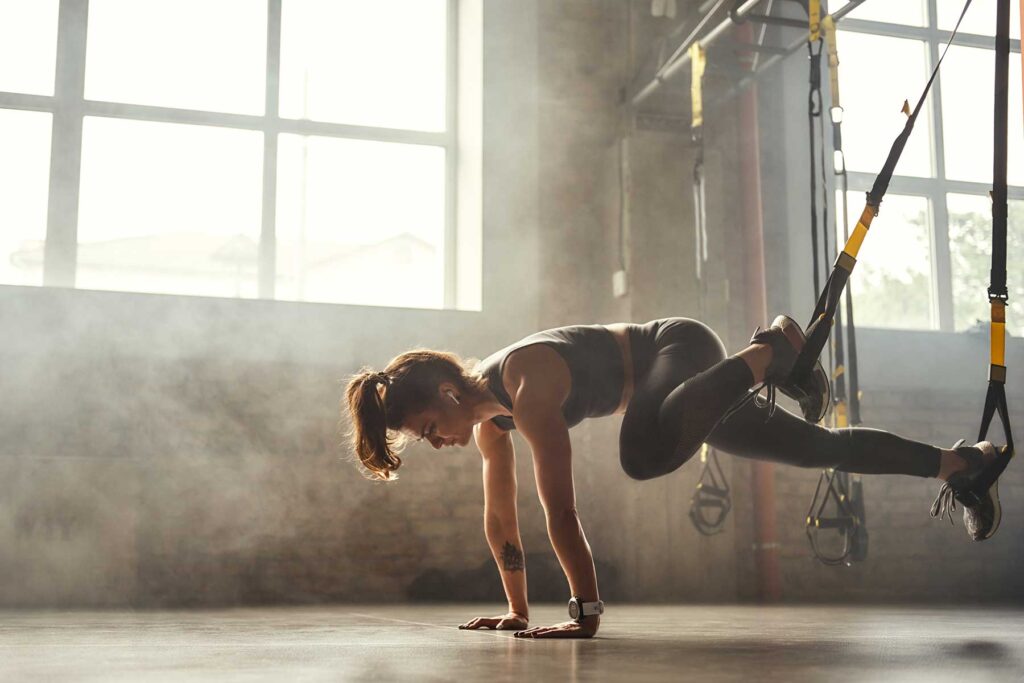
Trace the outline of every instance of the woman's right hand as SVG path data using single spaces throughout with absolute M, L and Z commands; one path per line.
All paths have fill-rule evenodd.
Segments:
M 510 612 L 504 615 L 493 617 L 481 617 L 475 618 L 463 624 L 459 625 L 458 629 L 478 629 L 485 628 L 497 630 L 525 630 L 528 626 L 528 618 L 516 613 Z

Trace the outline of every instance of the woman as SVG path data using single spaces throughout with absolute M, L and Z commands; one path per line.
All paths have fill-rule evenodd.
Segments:
M 472 435 L 482 455 L 487 537 L 498 564 L 510 609 L 504 616 L 475 618 L 459 627 L 512 629 L 527 637 L 591 637 L 599 628 L 601 607 L 592 556 L 576 512 L 568 429 L 587 417 L 623 414 L 619 440 L 620 465 L 631 478 L 642 480 L 666 475 L 684 464 L 705 443 L 735 455 L 815 468 L 831 467 L 848 472 L 935 477 L 944 481 L 930 514 L 938 517 L 955 509 L 954 497 L 971 490 L 975 478 L 998 455 L 989 442 L 942 449 L 869 428 L 830 429 L 808 422 L 781 408 L 771 414 L 755 401 L 746 401 L 723 421 L 730 408 L 752 393 L 752 387 L 786 388 L 791 370 L 805 339 L 798 323 L 780 315 L 766 331 L 756 331 L 749 346 L 729 358 L 718 335 L 699 321 L 679 317 L 654 320 L 645 324 L 575 325 L 541 331 L 500 349 L 467 372 L 457 355 L 422 349 L 400 354 L 381 372 L 364 371 L 352 378 L 346 392 L 354 451 L 371 478 L 393 480 L 402 460 L 396 455 L 410 438 L 426 439 L 436 448 L 467 445 Z M 516 484 L 511 429 L 519 429 L 532 449 L 539 496 L 545 511 L 549 535 L 573 594 L 572 621 L 529 630 L 525 572 L 516 511 Z M 995 533 L 1001 514 L 996 484 L 988 491 L 976 491 L 982 502 L 964 509 L 964 523 L 974 540 L 983 540 Z M 824 387 L 802 387 L 812 393 L 827 388 L 827 379 L 817 374 Z

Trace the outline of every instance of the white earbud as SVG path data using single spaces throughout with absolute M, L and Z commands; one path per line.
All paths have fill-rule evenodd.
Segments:
M 449 391 L 446 392 L 449 397 L 457 404 L 461 404 L 457 398 L 453 393 L 453 392 L 449 390 Z

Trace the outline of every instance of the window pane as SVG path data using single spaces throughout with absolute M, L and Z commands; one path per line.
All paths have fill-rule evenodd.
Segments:
M 949 194 L 947 198 L 955 325 L 956 330 L 969 329 L 982 320 L 982 329 L 987 330 L 990 314 L 987 290 L 990 280 L 992 237 L 991 202 L 987 196 Z M 1024 201 L 1010 201 L 1007 234 L 1007 284 L 1009 291 L 1009 301 L 1007 315 L 1007 330 L 1016 335 L 1024 334 L 1024 281 L 1020 276 L 1020 267 L 1013 267 L 1024 259 Z
M 87 99 L 179 108 L 262 115 L 264 110 L 267 21 L 267 3 L 242 0 L 90 0 L 89 9 L 85 93 Z
M 257 293 L 257 259 L 261 222 L 263 133 L 210 127 L 86 117 L 84 123 L 78 241 L 77 285 L 82 288 L 254 298 Z
M 961 25 L 960 32 L 994 36 L 996 25 L 996 0 L 973 0 Z M 938 25 L 940 29 L 953 30 L 963 8 L 964 2 L 949 0 L 941 0 L 937 3 L 938 15 Z M 1012 38 L 1020 38 L 1019 2 L 1011 0 L 1010 7 L 1011 11 L 1010 32 Z
M 281 49 L 280 114 L 284 118 L 317 120 L 357 125 L 439 131 L 445 129 L 446 65 L 446 0 L 391 0 L 387 2 L 368 2 L 361 0 L 285 0 L 283 5 Z
M 277 299 L 426 308 L 443 308 L 445 209 L 445 149 L 438 147 L 282 134 L 279 139 L 277 221 Z
M 0 0 L 0 91 L 15 92 L 40 95 L 54 95 L 57 29 L 58 23 L 58 0 Z
M 904 100 L 916 96 L 927 81 L 925 42 L 892 38 L 845 31 L 839 31 L 838 47 L 842 62 L 840 70 L 842 102 L 844 106 L 843 135 L 848 169 L 878 174 L 882 167 L 893 141 L 903 129 L 906 119 L 901 110 Z M 931 128 L 930 109 L 924 108 L 895 170 L 896 175 L 931 176 L 932 168 L 930 146 Z
M 857 257 L 857 263 L 849 282 L 853 298 L 855 323 L 862 326 L 914 329 L 931 329 L 937 327 L 932 318 L 932 299 L 929 201 L 925 198 L 888 194 L 882 203 L 880 215 L 875 218 Z M 861 192 L 850 192 L 848 211 L 849 229 L 851 234 L 864 206 Z M 844 245 L 841 208 L 841 194 L 837 193 L 837 233 L 839 245 Z
M 926 8 L 924 0 L 868 0 L 859 7 L 846 16 L 852 19 L 858 19 L 921 26 L 926 26 Z M 833 13 L 850 3 L 845 0 L 839 0 L 829 4 L 829 11 Z
M 46 226 L 52 116 L 48 113 L 0 110 L 0 189 L 0 284 L 41 285 Z
M 993 172 L 993 126 L 994 50 L 953 46 L 943 63 L 940 75 L 942 82 L 943 129 L 946 175 L 950 179 L 991 183 Z M 1009 128 L 1008 163 L 1008 180 L 1010 184 L 1024 184 L 1024 126 L 1022 115 L 1020 56 L 1015 54 L 1010 58 L 1008 123 Z

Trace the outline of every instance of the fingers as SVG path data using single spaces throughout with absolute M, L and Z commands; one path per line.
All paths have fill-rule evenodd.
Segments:
M 497 622 L 497 620 L 493 618 L 476 618 L 466 623 L 462 624 L 457 628 L 461 629 L 467 629 L 494 628 Z
M 559 637 L 564 630 L 562 627 L 554 626 L 549 627 L 536 627 L 514 633 L 515 637 L 532 638 Z
M 593 635 L 587 632 L 574 623 L 565 623 L 557 625 L 544 627 L 536 627 L 515 633 L 514 636 L 520 638 L 588 638 Z
M 471 620 L 458 626 L 459 629 L 477 629 L 512 630 L 517 631 L 524 628 L 528 625 L 528 621 L 519 618 L 497 617 L 479 617 Z

